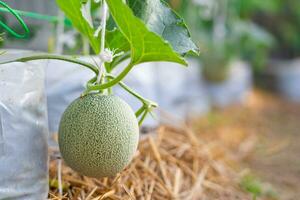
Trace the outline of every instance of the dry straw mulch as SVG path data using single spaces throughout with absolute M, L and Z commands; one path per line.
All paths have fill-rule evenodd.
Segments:
M 62 170 L 62 175 L 64 190 L 63 197 L 59 197 L 57 186 L 57 163 L 55 159 L 50 162 L 50 182 L 51 190 L 49 193 L 49 199 L 87 199 L 91 200 L 112 199 L 125 199 L 158 200 L 171 199 L 196 200 L 201 199 L 206 200 L 230 200 L 237 199 L 246 200 L 252 196 L 241 191 L 238 185 L 240 174 L 237 172 L 235 162 L 237 158 L 240 159 L 237 152 L 232 154 L 229 148 L 217 139 L 212 141 L 205 141 L 201 136 L 185 126 L 182 128 L 176 128 L 169 126 L 162 126 L 153 133 L 145 136 L 140 142 L 137 154 L 129 166 L 120 174 L 113 178 L 94 179 L 81 176 L 76 173 L 69 168 L 63 165 Z

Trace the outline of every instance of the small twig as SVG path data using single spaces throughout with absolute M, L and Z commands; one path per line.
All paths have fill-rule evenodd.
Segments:
M 85 200 L 89 200 L 96 191 L 98 189 L 97 185 L 89 194 L 86 198 Z
M 59 158 L 57 161 L 58 169 L 57 173 L 58 181 L 58 185 L 59 195 L 61 199 L 63 195 L 62 177 L 61 175 L 62 175 L 61 167 L 62 169 L 62 160 Z

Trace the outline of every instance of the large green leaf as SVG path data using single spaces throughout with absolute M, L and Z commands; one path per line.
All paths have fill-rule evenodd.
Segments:
M 81 0 L 56 0 L 56 1 L 58 5 L 65 14 L 71 21 L 73 25 L 83 36 L 88 38 L 91 45 L 96 54 L 98 54 L 100 50 L 100 41 L 101 41 L 99 37 L 98 38 L 94 37 L 94 30 L 83 17 L 81 11 L 81 7 L 82 5 Z
M 169 42 L 163 40 L 160 36 L 153 32 L 149 31 L 145 24 L 141 20 L 135 16 L 130 8 L 120 0 L 107 0 L 108 5 L 112 16 L 120 31 L 129 43 L 131 48 L 131 63 L 134 65 L 144 62 L 153 61 L 166 61 L 175 62 L 186 65 L 185 60 L 176 52 L 172 48 Z
M 106 47 L 107 47 L 116 51 L 116 52 L 120 52 L 121 51 L 126 52 L 130 51 L 130 44 L 126 38 L 124 36 L 118 29 L 114 29 L 114 30 L 106 32 Z
M 143 20 L 146 25 L 148 29 L 156 33 L 162 37 L 172 45 L 173 49 L 177 52 L 181 54 L 186 54 L 184 53 L 192 52 L 198 54 L 199 50 L 192 40 L 190 34 L 186 25 L 182 18 L 175 13 L 163 0 L 127 0 L 129 6 L 133 11 L 136 16 Z

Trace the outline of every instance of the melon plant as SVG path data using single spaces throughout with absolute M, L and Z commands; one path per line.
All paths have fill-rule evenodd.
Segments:
M 20 58 L 13 61 L 24 62 L 41 59 L 56 59 L 79 64 L 86 67 L 94 72 L 95 76 L 87 82 L 86 89 L 66 110 L 61 119 L 59 130 L 59 145 L 62 156 L 69 166 L 83 175 L 94 177 L 103 177 L 112 176 L 123 170 L 134 155 L 138 145 L 139 126 L 150 112 L 158 105 L 153 101 L 146 99 L 126 85 L 122 80 L 135 66 L 141 63 L 159 61 L 167 61 L 187 65 L 183 56 L 189 53 L 198 54 L 198 48 L 192 41 L 187 27 L 182 18 L 176 13 L 162 0 L 55 0 L 72 24 L 82 35 L 88 39 L 91 47 L 100 60 L 92 64 L 80 60 L 75 57 L 49 54 L 36 55 Z M 132 95 L 141 101 L 141 107 L 135 113 L 126 102 L 113 94 L 113 87 L 117 84 Z M 114 75 L 114 69 L 118 67 L 120 63 L 129 59 L 128 65 L 118 75 Z M 101 16 L 101 23 L 96 25 L 95 14 Z

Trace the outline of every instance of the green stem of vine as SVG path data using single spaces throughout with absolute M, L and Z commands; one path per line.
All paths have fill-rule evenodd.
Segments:
M 129 87 L 124 83 L 121 80 L 118 84 L 129 93 L 138 99 L 145 105 L 152 107 L 158 107 L 158 105 L 154 102 L 143 97 Z M 106 74 L 106 78 L 107 77 L 114 80 L 117 79 L 114 76 L 110 74 Z
M 138 111 L 137 110 L 135 114 L 137 118 L 145 111 L 145 108 L 143 104 L 142 106 Z
M 125 53 L 121 56 L 120 56 L 115 59 L 114 60 L 111 64 L 110 62 L 109 68 L 108 66 L 106 69 L 108 73 L 112 71 L 115 67 L 116 66 L 125 60 L 129 58 L 130 58 L 130 52 L 126 52 L 128 53 Z
M 74 58 L 70 58 L 65 56 L 55 55 L 50 55 L 46 54 L 48 55 L 39 55 L 24 57 L 10 61 L 0 63 L 1 64 L 5 64 L 15 62 L 24 62 L 36 60 L 50 59 L 67 61 L 69 62 L 78 64 L 88 68 L 93 71 L 96 75 L 94 78 L 90 79 L 87 83 L 87 87 L 86 91 L 80 96 L 84 96 L 86 95 L 92 91 L 100 91 L 100 92 L 106 89 L 110 90 L 111 91 L 112 86 L 118 84 L 124 89 L 143 103 L 142 107 L 135 113 L 137 118 L 141 116 L 139 123 L 141 125 L 145 118 L 152 108 L 159 107 L 156 103 L 149 100 L 143 97 L 129 87 L 124 83 L 123 84 L 122 80 L 130 71 L 134 66 L 135 65 L 131 63 L 117 76 L 116 77 L 110 74 L 104 74 L 103 79 L 104 80 L 105 79 L 110 80 L 110 81 L 100 84 L 95 84 L 97 80 L 97 77 L 99 72 L 98 68 L 91 64 Z
M 86 85 L 86 89 L 81 95 L 81 97 L 85 96 L 90 92 L 92 91 L 90 90 L 89 89 L 89 85 L 94 84 L 96 82 L 97 78 L 97 76 L 93 78 L 88 81 Z
M 82 61 L 77 59 L 59 55 L 51 55 L 47 54 L 43 55 L 44 54 L 40 55 L 39 55 L 24 57 L 10 61 L 0 63 L 1 64 L 5 64 L 15 62 L 24 62 L 36 60 L 43 60 L 50 59 L 67 61 L 69 62 L 78 64 L 88 68 L 93 71 L 97 76 L 99 72 L 98 68 L 91 64 L 87 62 Z M 112 80 L 108 82 L 98 85 L 94 85 L 90 86 L 90 90 L 104 90 L 113 86 L 119 83 L 130 71 L 134 66 L 134 64 L 130 63 L 119 75 Z
M 141 126 L 145 119 L 148 113 L 148 112 L 146 109 L 143 114 L 138 123 L 139 125 L 140 126 Z
M 141 125 L 149 112 L 150 112 L 152 108 L 158 107 L 158 105 L 156 103 L 149 100 L 143 97 L 129 87 L 124 83 L 121 81 L 118 82 L 118 83 L 122 88 L 135 97 L 141 101 L 143 105 L 141 107 L 135 114 L 137 119 L 138 118 L 141 116 L 141 117 L 139 120 L 139 125 Z M 100 85 L 95 85 L 97 77 L 94 77 L 94 78 L 87 82 L 87 89 L 83 94 L 83 96 L 94 90 L 94 86 L 98 86 Z M 116 79 L 113 75 L 109 74 L 106 74 L 106 79 L 110 79 L 114 80 Z
M 103 90 L 111 87 L 119 83 L 130 71 L 134 66 L 134 64 L 130 63 L 120 74 L 110 81 L 102 84 L 100 85 L 94 85 L 90 86 L 90 89 L 93 90 Z
M 64 56 L 56 55 L 51 55 L 45 54 L 47 55 L 39 55 L 24 57 L 10 61 L 0 63 L 1 64 L 5 64 L 15 62 L 24 62 L 36 60 L 44 60 L 48 59 L 61 60 L 66 61 L 77 64 L 81 65 L 88 68 L 94 72 L 96 74 L 98 74 L 98 68 L 89 63 L 82 61 L 81 61 L 77 59 Z

